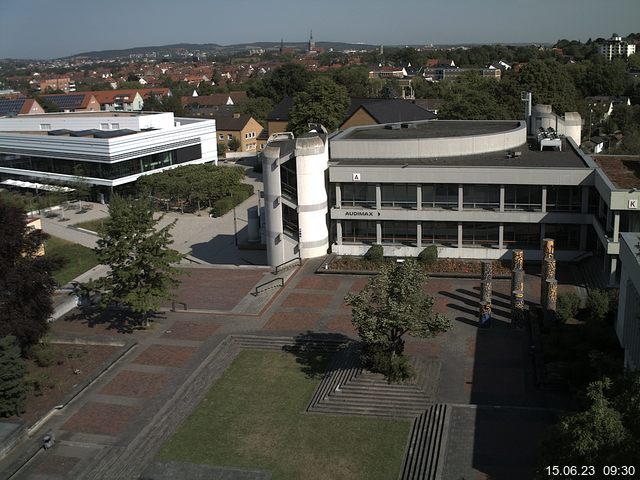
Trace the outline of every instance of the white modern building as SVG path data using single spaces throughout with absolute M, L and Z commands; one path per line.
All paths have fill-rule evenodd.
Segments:
M 636 45 L 625 41 L 619 36 L 613 34 L 611 38 L 599 44 L 599 53 L 605 56 L 605 57 L 609 62 L 615 57 L 627 57 L 634 54 L 636 51 Z
M 549 237 L 556 239 L 556 257 L 562 261 L 577 261 L 593 255 L 599 258 L 612 286 L 619 280 L 618 260 L 621 231 L 640 231 L 640 180 L 632 173 L 640 167 L 640 159 L 599 156 L 592 159 L 578 148 L 581 119 L 576 112 L 557 117 L 547 106 L 535 106 L 529 121 L 426 121 L 354 127 L 329 137 L 314 131 L 299 138 L 276 134 L 262 153 L 265 194 L 265 233 L 269 263 L 274 266 L 296 257 L 320 257 L 329 251 L 341 255 L 363 255 L 374 244 L 382 245 L 386 256 L 417 256 L 426 246 L 437 245 L 440 257 L 486 259 L 510 258 L 512 248 L 524 249 L 527 260 L 540 259 L 542 238 Z
M 624 365 L 626 369 L 635 370 L 640 369 L 640 265 L 639 256 L 640 235 L 636 233 L 622 233 L 620 247 L 621 272 L 618 309 L 616 324 L 616 333 L 621 345 L 625 351 Z
M 186 118 L 174 118 L 173 113 L 128 113 L 96 112 L 92 113 L 58 113 L 0 118 L 0 180 L 12 180 L 35 181 L 43 184 L 72 182 L 79 171 L 93 187 L 93 197 L 104 196 L 108 198 L 113 191 L 122 190 L 131 185 L 142 175 L 158 172 L 181 165 L 217 162 L 216 121 Z

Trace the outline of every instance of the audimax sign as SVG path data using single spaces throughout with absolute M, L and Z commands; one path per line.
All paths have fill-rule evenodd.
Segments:
M 380 212 L 368 211 L 354 210 L 356 211 L 345 211 L 344 214 L 345 217 L 349 216 L 352 217 L 368 217 L 381 216 Z

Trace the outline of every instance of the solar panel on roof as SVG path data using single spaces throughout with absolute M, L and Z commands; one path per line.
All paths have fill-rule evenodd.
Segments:
M 18 114 L 22 108 L 26 99 L 22 98 L 23 99 L 0 100 L 0 115 Z
M 53 104 L 62 109 L 67 109 L 76 108 L 80 107 L 84 98 L 84 94 L 71 94 L 67 95 L 59 95 L 61 96 L 54 95 L 50 96 L 46 95 L 43 98 Z

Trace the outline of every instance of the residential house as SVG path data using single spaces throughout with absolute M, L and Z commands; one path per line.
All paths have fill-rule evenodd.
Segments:
M 60 90 L 65 93 L 74 92 L 76 87 L 74 82 L 68 77 L 58 77 L 60 78 L 41 79 L 38 84 L 38 87 L 41 92 L 46 92 L 49 90 Z
M 352 98 L 350 107 L 345 120 L 340 126 L 338 130 L 344 130 L 348 128 L 357 126 L 418 121 L 435 119 L 436 115 L 408 101 L 400 99 L 382 99 L 360 98 Z
M 232 116 L 222 116 L 216 118 L 217 143 L 223 143 L 226 147 L 233 138 L 237 139 L 240 143 L 240 147 L 237 151 L 242 153 L 259 151 L 258 146 L 258 138 L 264 129 L 252 116 L 236 114 Z
M 100 104 L 94 95 L 88 92 L 64 94 L 56 94 L 42 95 L 40 98 L 56 107 L 61 111 L 66 112 L 97 112 L 101 110 Z
M 0 99 L 0 117 L 9 116 L 13 116 L 45 113 L 44 109 L 41 106 L 36 100 L 24 97 L 11 99 L 5 98 Z

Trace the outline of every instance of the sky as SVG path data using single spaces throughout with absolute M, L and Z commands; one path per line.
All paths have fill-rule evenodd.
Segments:
M 503 43 L 552 43 L 562 38 L 585 41 L 589 38 L 608 37 L 614 32 L 624 35 L 640 30 L 640 0 L 286 0 L 113 0 L 109 1 L 73 0 L 0 0 L 0 58 L 49 59 L 90 51 L 184 43 L 215 43 L 225 45 L 260 41 L 306 42 L 312 29 L 316 42 L 334 41 L 392 45 L 424 44 Z

